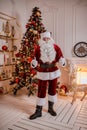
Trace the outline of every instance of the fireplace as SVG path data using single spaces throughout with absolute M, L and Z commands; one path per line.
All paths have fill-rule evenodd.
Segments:
M 68 66 L 69 72 L 69 85 L 72 85 L 73 84 L 73 80 L 77 85 L 80 84 L 78 85 L 83 84 L 87 84 L 87 58 L 70 58 L 72 59 L 67 59 Z
M 87 93 L 87 58 L 75 58 L 73 59 L 67 59 L 68 71 L 69 69 L 68 73 L 69 71 L 68 76 L 69 74 L 69 85 L 71 92 L 70 90 L 71 93 L 69 95 L 71 94 L 73 96 L 72 101 L 72 105 L 78 96 L 79 97 L 81 101 L 86 97 Z
M 78 66 L 77 73 L 77 77 L 76 75 L 77 79 L 76 81 L 77 83 L 78 84 L 87 84 L 87 65 L 85 66 Z

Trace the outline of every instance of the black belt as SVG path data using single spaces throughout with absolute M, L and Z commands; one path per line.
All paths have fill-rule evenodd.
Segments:
M 46 69 L 55 67 L 55 64 L 51 64 L 43 63 L 45 64 L 41 64 L 40 67 L 44 69 Z

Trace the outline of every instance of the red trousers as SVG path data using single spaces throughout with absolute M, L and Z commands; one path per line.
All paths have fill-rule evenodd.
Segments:
M 54 96 L 56 93 L 57 81 L 57 77 L 56 79 L 50 80 L 44 80 L 46 81 L 42 80 L 38 80 L 38 97 L 41 98 L 45 98 L 46 96 L 46 90 L 48 86 L 48 94 L 52 96 Z

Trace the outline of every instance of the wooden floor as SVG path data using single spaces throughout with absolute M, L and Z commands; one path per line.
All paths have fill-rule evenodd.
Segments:
M 62 97 L 58 96 L 58 101 L 54 107 L 57 112 L 57 116 L 55 117 L 51 116 L 48 112 L 47 114 L 47 98 L 46 100 L 46 104 L 43 108 L 43 116 L 34 120 L 30 120 L 28 119 L 31 114 L 35 111 L 35 106 L 36 98 L 37 97 L 33 96 L 28 97 L 25 93 L 24 95 L 20 94 L 16 96 L 11 95 L 13 94 L 8 94 L 6 95 L 1 95 L 0 98 L 0 130 L 87 130 L 87 96 L 82 102 L 78 99 L 76 100 L 72 106 L 71 102 L 72 98 L 68 96 L 69 97 Z

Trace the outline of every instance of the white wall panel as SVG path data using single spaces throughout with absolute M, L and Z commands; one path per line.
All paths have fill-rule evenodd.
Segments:
M 75 43 L 82 41 L 83 41 L 87 42 L 87 7 L 83 6 L 80 5 L 80 6 L 75 7 L 75 17 L 74 15 L 75 19 L 75 33 L 74 31 L 75 39 Z

